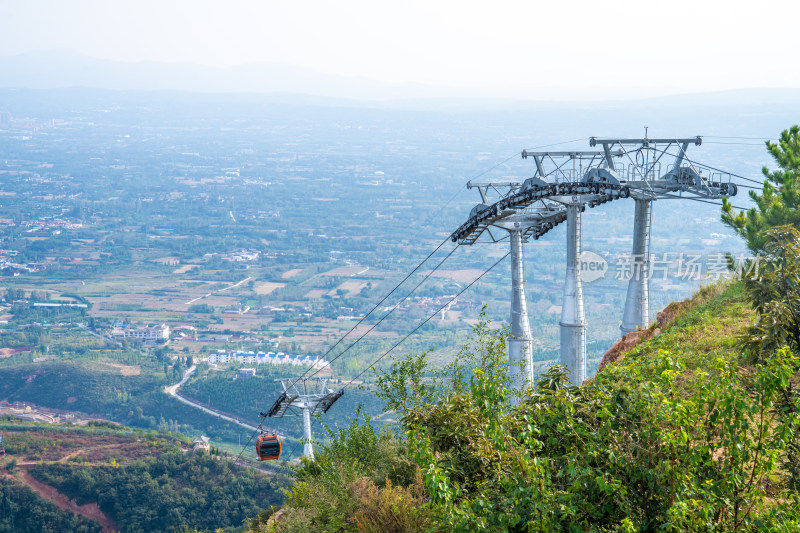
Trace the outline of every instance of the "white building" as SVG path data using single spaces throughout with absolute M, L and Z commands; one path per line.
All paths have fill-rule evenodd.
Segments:
M 254 368 L 241 368 L 239 371 L 239 376 L 237 376 L 241 379 L 245 379 L 247 378 L 256 376 L 256 369 Z
M 269 352 L 235 351 L 215 351 L 209 353 L 208 360 L 209 364 L 227 364 L 232 361 L 236 361 L 241 363 L 257 365 L 263 364 L 306 366 L 321 369 L 330 365 L 327 361 L 310 356 L 287 354 L 280 352 Z
M 152 327 L 124 328 L 126 329 L 116 328 L 112 331 L 112 335 L 133 339 L 138 339 L 146 341 L 156 341 L 160 339 L 169 340 L 170 328 L 165 324 L 161 324 L 160 326 Z
M 200 436 L 193 441 L 193 452 L 206 452 L 210 451 L 210 439 L 205 436 Z

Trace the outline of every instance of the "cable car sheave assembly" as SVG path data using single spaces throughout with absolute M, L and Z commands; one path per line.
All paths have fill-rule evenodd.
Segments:
M 467 285 L 440 308 L 360 372 L 358 377 L 371 368 L 491 270 L 507 256 L 511 255 L 511 317 L 508 344 L 508 363 L 519 387 L 532 383 L 532 339 L 525 296 L 523 243 L 539 238 L 561 223 L 567 221 L 567 265 L 560 328 L 560 363 L 569 369 L 571 383 L 581 385 L 586 375 L 586 328 L 580 270 L 581 212 L 610 201 L 633 198 L 635 202 L 632 259 L 637 276 L 632 276 L 628 288 L 621 329 L 622 334 L 649 325 L 649 246 L 652 218 L 651 203 L 659 199 L 686 199 L 704 202 L 735 196 L 738 190 L 731 177 L 749 179 L 691 161 L 685 155 L 690 144 L 701 145 L 702 138 L 651 139 L 646 136 L 642 139 L 590 139 L 590 147 L 602 147 L 602 151 L 522 151 L 522 158 L 535 161 L 535 174 L 522 182 L 467 182 L 467 189 L 477 188 L 482 202 L 472 209 L 467 220 L 424 259 L 354 326 L 329 349 L 328 354 L 365 320 L 449 240 L 458 246 L 509 241 L 510 251 Z M 337 390 L 328 388 L 328 378 L 314 378 L 319 369 L 308 377 L 278 379 L 284 389 L 267 413 L 261 413 L 261 422 L 267 417 L 302 416 L 304 425 L 304 456 L 314 460 L 310 418 L 314 414 L 327 412 L 343 393 L 347 385 Z M 256 451 L 260 460 L 279 459 L 281 452 L 281 441 L 277 435 L 267 434 L 259 423 Z M 327 363 L 331 363 L 363 338 L 366 333 Z M 402 299 L 407 298 L 431 275 L 432 271 Z M 455 248 L 432 270 L 436 271 L 453 252 Z M 703 174 L 700 167 L 716 172 L 710 176 Z M 388 314 L 377 321 L 367 333 L 376 327 Z

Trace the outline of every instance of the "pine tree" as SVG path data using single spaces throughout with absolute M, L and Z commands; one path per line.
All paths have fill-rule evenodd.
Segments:
M 764 252 L 764 247 L 768 240 L 764 231 L 778 226 L 791 225 L 800 230 L 800 213 L 797 208 L 800 204 L 800 127 L 796 125 L 782 132 L 780 139 L 777 143 L 766 142 L 767 149 L 780 168 L 771 172 L 766 166 L 761 169 L 766 178 L 760 195 L 757 191 L 751 191 L 750 196 L 757 206 L 746 211 L 735 212 L 727 199 L 723 199 L 722 221 L 731 227 L 745 239 L 748 247 L 753 253 L 760 254 Z

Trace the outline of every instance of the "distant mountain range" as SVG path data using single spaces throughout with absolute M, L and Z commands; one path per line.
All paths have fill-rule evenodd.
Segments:
M 150 61 L 128 62 L 98 59 L 66 50 L 49 50 L 0 57 L 0 89 L 52 89 L 74 87 L 134 91 L 173 91 L 207 93 L 251 93 L 379 102 L 438 101 L 445 99 L 452 105 L 479 101 L 483 104 L 542 101 L 592 101 L 647 100 L 657 104 L 697 105 L 774 104 L 784 102 L 794 104 L 800 102 L 800 89 L 742 89 L 710 93 L 692 93 L 692 86 L 687 86 L 687 94 L 672 95 L 662 94 L 656 95 L 632 88 L 615 92 L 590 93 L 582 89 L 498 89 L 451 87 L 404 83 L 388 83 L 367 78 L 330 74 L 299 66 L 272 62 L 252 63 L 223 68 L 192 64 L 167 63 Z
M 273 62 L 260 62 L 222 68 L 191 64 L 152 62 L 127 62 L 98 59 L 65 50 L 53 50 L 0 57 L 0 88 L 52 89 L 76 86 L 120 90 L 168 90 L 213 93 L 278 93 L 319 96 L 360 100 L 390 100 L 407 98 L 461 96 L 480 96 L 477 91 L 409 84 L 386 83 L 366 78 L 345 76 L 323 73 L 309 68 Z

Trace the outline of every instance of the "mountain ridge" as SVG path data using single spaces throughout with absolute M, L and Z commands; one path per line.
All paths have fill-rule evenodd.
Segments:
M 446 100 L 454 104 L 501 102 L 522 105 L 547 102 L 576 103 L 599 102 L 616 104 L 645 101 L 657 104 L 693 105 L 701 103 L 711 105 L 742 102 L 774 104 L 776 100 L 789 102 L 800 100 L 800 88 L 742 88 L 723 91 L 645 92 L 634 88 L 594 91 L 577 88 L 532 88 L 514 89 L 443 86 L 406 82 L 387 82 L 360 76 L 350 76 L 328 73 L 302 66 L 276 62 L 255 62 L 226 67 L 217 67 L 194 64 L 145 61 L 132 62 L 98 59 L 65 49 L 57 49 L 0 56 L 0 88 L 37 89 L 57 89 L 75 87 L 130 91 L 173 91 L 198 93 L 263 94 L 396 104 L 404 102 L 431 103 Z

